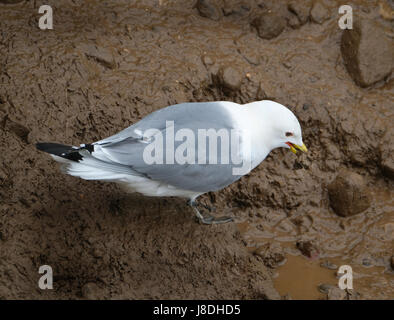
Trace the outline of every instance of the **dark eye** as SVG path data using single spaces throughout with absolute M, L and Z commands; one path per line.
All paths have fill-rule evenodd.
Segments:
M 286 138 L 287 137 L 293 136 L 293 133 L 289 132 L 286 132 L 285 136 L 286 134 Z

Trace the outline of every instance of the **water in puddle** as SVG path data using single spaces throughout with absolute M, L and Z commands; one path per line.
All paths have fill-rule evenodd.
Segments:
M 389 256 L 394 253 L 394 220 L 393 199 L 391 191 L 381 191 L 373 190 L 374 205 L 361 215 L 343 219 L 333 214 L 321 213 L 315 216 L 312 225 L 316 224 L 327 226 L 320 233 L 300 232 L 286 235 L 279 227 L 281 223 L 270 226 L 259 220 L 251 222 L 245 221 L 238 224 L 238 228 L 248 244 L 248 250 L 253 252 L 256 247 L 268 242 L 275 242 L 280 244 L 286 257 L 286 262 L 274 270 L 274 285 L 281 296 L 289 295 L 293 299 L 326 299 L 327 295 L 319 291 L 319 285 L 324 284 L 338 286 L 337 270 L 342 265 L 348 265 L 352 267 L 353 275 L 353 291 L 359 293 L 362 299 L 394 299 L 394 273 L 388 264 Z M 296 247 L 297 240 L 309 233 L 310 237 L 319 241 L 319 258 L 311 259 L 302 255 Z M 335 225 L 340 218 L 345 226 L 344 230 L 332 232 L 329 225 Z M 254 227 L 258 224 L 263 225 L 263 232 Z M 331 268 L 321 266 L 328 261 Z

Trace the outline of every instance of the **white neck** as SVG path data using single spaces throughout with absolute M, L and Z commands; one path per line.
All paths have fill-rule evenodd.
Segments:
M 255 133 L 251 136 L 252 150 L 252 168 L 254 168 L 262 162 L 267 156 L 276 146 L 272 145 L 272 140 L 268 138 L 271 136 L 271 126 L 266 116 L 265 110 L 261 107 L 261 103 L 256 102 L 245 105 L 247 115 L 249 119 L 249 129 Z
M 237 105 L 236 120 L 244 132 L 245 136 L 245 139 L 250 139 L 251 146 L 250 153 L 251 169 L 252 169 L 259 165 L 273 149 L 278 146 L 272 145 L 273 141 L 269 138 L 272 137 L 272 129 L 267 116 L 267 109 L 261 105 L 261 102 L 254 102 L 243 105 Z M 248 152 L 244 154 L 246 157 Z

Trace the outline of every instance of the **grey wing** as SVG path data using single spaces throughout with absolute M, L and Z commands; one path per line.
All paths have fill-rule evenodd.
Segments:
M 202 164 L 199 151 L 208 155 L 215 149 L 210 149 L 210 141 L 206 140 L 205 146 L 198 141 L 198 129 L 212 129 L 218 132 L 223 129 L 229 133 L 235 132 L 240 128 L 235 128 L 232 118 L 220 102 L 210 102 L 208 103 L 190 103 L 171 106 L 157 111 L 149 115 L 140 121 L 115 135 L 95 143 L 95 149 L 100 150 L 100 154 L 113 162 L 129 166 L 137 172 L 153 180 L 160 181 L 181 189 L 204 192 L 219 190 L 237 180 L 241 177 L 233 174 L 233 168 L 241 165 L 232 162 L 231 155 L 227 155 L 228 162 L 222 160 L 225 155 L 222 151 L 221 139 L 217 140 L 216 152 L 217 156 L 217 163 L 208 162 Z M 185 129 L 195 137 L 194 144 L 186 138 L 173 141 L 172 150 L 176 153 L 183 145 L 195 149 L 184 164 L 178 162 L 176 156 L 169 162 L 167 154 L 171 141 L 170 131 L 176 134 Z M 238 160 L 240 151 L 236 149 Z M 153 163 L 152 159 L 157 159 Z M 190 161 L 193 157 L 194 161 Z

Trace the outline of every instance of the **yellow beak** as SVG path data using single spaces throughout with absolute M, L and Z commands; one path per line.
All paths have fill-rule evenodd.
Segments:
M 307 152 L 308 150 L 304 143 L 300 146 L 300 145 L 293 144 L 289 144 L 291 151 L 296 154 L 297 153 L 297 149 L 303 152 Z

